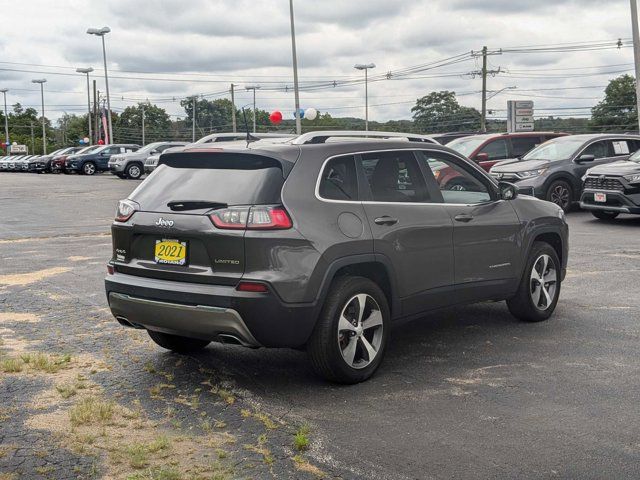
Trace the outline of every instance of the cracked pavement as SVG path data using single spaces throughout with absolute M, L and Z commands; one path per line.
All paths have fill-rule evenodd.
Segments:
M 547 322 L 529 325 L 512 319 L 503 303 L 486 303 L 435 312 L 421 320 L 396 327 L 382 367 L 370 381 L 349 387 L 327 384 L 313 375 L 303 351 L 251 349 L 213 344 L 200 354 L 183 357 L 160 350 L 141 332 L 121 328 L 108 311 L 102 283 L 111 249 L 108 233 L 116 201 L 127 196 L 139 182 L 120 180 L 107 174 L 94 177 L 5 173 L 0 174 L 0 360 L 31 352 L 72 357 L 56 374 L 37 371 L 25 363 L 23 372 L 0 372 L 0 478 L 23 478 L 152 478 L 152 467 L 181 468 L 179 478 L 254 478 L 375 478 L 383 479 L 462 478 L 636 478 L 640 475 L 639 384 L 640 296 L 636 295 L 640 269 L 640 219 L 624 215 L 612 223 L 599 222 L 586 212 L 570 212 L 570 268 L 554 318 Z M 118 458 L 118 445 L 127 443 L 127 425 L 96 432 L 95 445 L 78 445 L 80 438 L 68 422 L 69 412 L 87 394 L 84 389 L 65 399 L 52 388 L 79 376 L 89 393 L 116 402 L 118 408 L 142 411 L 142 417 L 132 420 L 143 433 L 171 435 L 172 445 L 165 457 L 150 458 L 148 467 L 136 468 Z M 297 457 L 292 440 L 297 427 L 309 423 L 311 448 Z M 180 455 L 191 468 L 173 464 Z

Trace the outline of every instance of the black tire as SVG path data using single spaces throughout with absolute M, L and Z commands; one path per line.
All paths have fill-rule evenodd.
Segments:
M 592 210 L 591 212 L 594 217 L 601 220 L 613 220 L 618 217 L 619 213 L 619 212 L 598 211 L 594 211 Z
M 96 166 L 94 162 L 88 161 L 83 164 L 81 169 L 81 173 L 85 175 L 94 175 L 96 172 Z
M 123 173 L 116 173 L 116 176 L 121 179 L 126 179 L 126 175 Z
M 556 180 L 551 183 L 548 188 L 545 197 L 545 199 L 559 206 L 566 212 L 570 210 L 573 200 L 573 190 L 570 184 L 563 180 Z
M 553 313 L 557 304 L 561 288 L 561 264 L 554 248 L 550 245 L 544 242 L 534 242 L 528 257 L 521 281 L 517 292 L 515 296 L 507 301 L 508 308 L 512 315 L 521 320 L 532 322 L 537 322 L 547 320 Z M 534 281 L 532 278 L 532 270 L 539 260 L 545 254 L 553 264 L 552 266 L 555 270 L 556 275 L 555 288 L 550 302 L 542 308 L 534 302 L 532 288 Z M 544 298 L 539 294 L 541 299 Z
M 330 381 L 346 384 L 353 384 L 361 382 L 372 376 L 379 366 L 383 358 L 389 336 L 390 324 L 390 313 L 386 296 L 377 284 L 366 278 L 354 276 L 347 276 L 336 279 L 331 286 L 312 335 L 307 345 L 307 350 L 313 369 L 321 376 Z M 356 295 L 364 294 L 374 301 L 367 299 L 363 317 L 367 314 L 366 309 L 370 312 L 379 311 L 381 320 L 380 326 L 349 335 L 340 334 L 339 323 L 343 310 L 347 310 Z M 354 355 L 360 354 L 368 357 L 361 338 L 366 338 L 368 345 L 373 345 L 379 342 L 374 358 L 362 359 L 366 364 L 360 368 L 349 365 L 343 356 L 341 342 L 346 341 L 348 345 L 354 341 Z M 365 337 L 364 331 L 369 333 L 370 337 Z M 373 305 L 379 309 L 371 308 Z
M 143 167 L 138 163 L 131 163 L 126 167 L 125 172 L 127 178 L 135 180 L 139 179 L 143 174 Z
M 168 350 L 178 353 L 190 353 L 204 349 L 211 341 L 189 338 L 155 331 L 151 330 L 147 330 L 150 337 L 156 344 Z

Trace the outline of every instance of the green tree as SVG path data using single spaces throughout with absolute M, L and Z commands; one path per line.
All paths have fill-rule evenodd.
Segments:
M 425 132 L 444 132 L 467 131 L 479 129 L 481 114 L 474 108 L 461 106 L 458 102 L 453 91 L 440 91 L 431 93 L 418 99 L 415 106 L 411 110 L 416 128 Z
M 627 74 L 611 80 L 605 90 L 605 98 L 592 109 L 591 128 L 597 131 L 625 131 L 638 129 L 636 103 L 635 78 Z
M 145 129 L 145 143 L 150 143 L 163 140 L 173 139 L 172 135 L 171 122 L 170 117 L 164 109 L 153 104 L 149 103 L 138 103 L 137 105 L 126 107 L 116 120 L 112 119 L 114 131 L 114 137 L 118 142 L 135 143 L 142 144 L 142 118 L 144 109 Z
M 200 128 L 200 133 L 215 131 L 231 131 L 232 121 L 232 111 L 233 107 L 232 102 L 228 99 L 221 99 L 209 100 L 200 98 L 196 100 L 196 126 Z M 181 105 L 184 109 L 187 115 L 186 124 L 191 128 L 193 124 L 193 98 L 189 98 L 181 101 Z M 241 121 L 238 111 L 236 111 L 236 115 L 239 126 Z
M 9 113 L 8 117 L 10 142 L 27 145 L 31 154 L 43 154 L 42 137 L 42 123 L 37 111 L 33 108 L 23 108 L 20 103 L 16 103 L 13 107 L 13 111 Z M 52 148 L 56 145 L 53 137 L 54 131 L 51 127 L 51 122 L 45 118 L 45 125 L 47 141 L 47 150 L 52 152 Z M 30 135 L 33 127 L 33 137 Z
M 80 140 L 88 136 L 87 114 L 79 116 L 74 114 L 69 114 L 65 113 L 57 121 L 57 131 L 55 136 L 57 139 L 57 143 L 60 147 L 78 145 Z

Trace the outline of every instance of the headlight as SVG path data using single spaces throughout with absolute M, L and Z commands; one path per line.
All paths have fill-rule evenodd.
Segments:
M 624 176 L 625 179 L 630 183 L 640 183 L 640 173 L 638 174 L 633 174 Z
M 115 217 L 115 221 L 120 222 L 125 222 L 130 219 L 133 214 L 139 209 L 139 205 L 135 202 L 130 200 L 120 200 L 118 204 Z
M 548 169 L 544 168 L 543 169 L 531 170 L 530 171 L 518 172 L 517 175 L 518 177 L 523 179 L 528 178 L 536 177 L 541 175 Z

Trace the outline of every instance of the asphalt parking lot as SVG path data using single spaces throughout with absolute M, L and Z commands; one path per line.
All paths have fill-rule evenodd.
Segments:
M 52 358 L 56 368 L 38 369 L 34 361 L 22 361 L 22 369 L 0 368 L 0 472 L 20 478 L 125 478 L 165 468 L 185 473 L 180 478 L 373 478 L 378 479 L 467 478 L 637 478 L 640 474 L 640 358 L 637 353 L 640 340 L 640 218 L 625 216 L 606 224 L 581 211 L 569 213 L 571 246 L 568 273 L 554 317 L 548 322 L 527 325 L 512 318 L 503 303 L 487 303 L 443 311 L 395 330 L 383 366 L 370 381 L 349 388 L 328 384 L 314 376 L 303 352 L 211 345 L 204 353 L 183 358 L 160 350 L 141 332 L 122 329 L 109 315 L 103 289 L 103 279 L 111 250 L 108 232 L 117 199 L 126 197 L 139 182 L 120 180 L 107 174 L 94 177 L 0 173 L 0 361 L 35 352 Z M 97 397 L 114 402 L 113 420 L 97 430 L 72 419 L 79 401 Z M 303 424 L 308 424 L 310 447 L 301 453 L 294 448 L 293 437 Z M 153 449 L 150 442 L 162 434 L 169 435 L 169 446 Z M 138 446 L 147 453 L 143 462 L 131 460 Z

